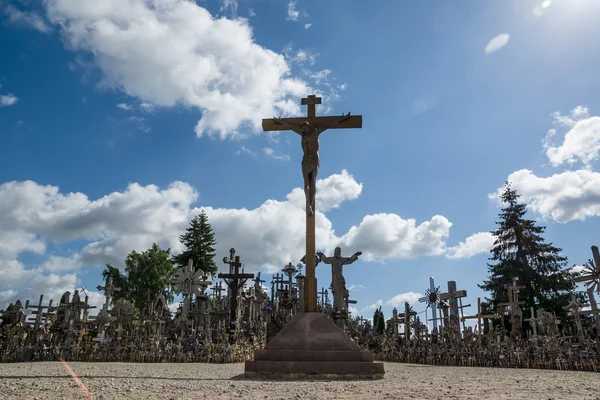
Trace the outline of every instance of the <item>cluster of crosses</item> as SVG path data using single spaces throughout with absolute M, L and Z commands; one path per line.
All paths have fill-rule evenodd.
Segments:
M 536 310 L 532 307 L 528 310 L 521 309 L 525 302 L 519 300 L 520 291 L 526 287 L 515 278 L 510 285 L 506 285 L 507 293 L 506 301 L 498 304 L 494 310 L 490 309 L 488 304 L 477 298 L 477 312 L 473 315 L 464 315 L 464 309 L 470 307 L 470 304 L 463 304 L 463 299 L 467 297 L 467 290 L 457 290 L 456 281 L 448 281 L 446 292 L 440 292 L 440 286 L 436 287 L 434 279 L 430 277 L 430 284 L 425 296 L 419 299 L 419 302 L 426 304 L 425 315 L 430 308 L 433 317 L 427 321 L 432 322 L 433 328 L 430 333 L 428 325 L 421 322 L 417 314 L 408 303 L 404 303 L 404 310 L 400 313 L 394 308 L 392 317 L 388 322 L 394 337 L 404 340 L 426 340 L 440 337 L 454 342 L 476 333 L 479 346 L 483 343 L 482 338 L 493 334 L 497 343 L 507 339 L 520 340 L 523 336 L 523 322 L 529 322 L 530 329 L 526 333 L 528 339 L 535 340 L 541 335 L 560 334 L 561 320 L 543 310 Z M 592 246 L 593 260 L 589 260 L 574 281 L 585 284 L 589 305 L 585 306 L 576 295 L 572 295 L 571 303 L 565 308 L 573 319 L 576 327 L 574 334 L 563 331 L 562 339 L 575 339 L 580 346 L 591 336 L 596 339 L 600 330 L 600 314 L 594 294 L 600 292 L 600 255 L 597 246 Z M 592 316 L 594 324 L 592 330 L 585 331 L 580 317 L 584 315 Z M 474 331 L 465 325 L 467 320 L 478 320 Z M 498 327 L 494 329 L 493 319 L 499 321 Z M 510 328 L 507 329 L 505 319 L 509 321 Z M 528 313 L 529 317 L 524 319 L 524 313 Z M 361 315 L 360 322 L 365 321 Z
M 237 329 L 252 331 L 270 330 L 269 339 L 275 335 L 287 321 L 304 308 L 304 276 L 301 271 L 304 265 L 300 262 L 295 266 L 290 262 L 280 272 L 273 275 L 269 296 L 260 273 L 247 273 L 234 248 L 222 260 L 228 267 L 228 271 L 217 274 L 219 281 L 214 283 L 200 270 L 195 270 L 192 260 L 183 268 L 177 270 L 175 275 L 169 282 L 174 292 L 183 298 L 174 319 L 163 294 L 148 299 L 146 308 L 138 311 L 126 300 L 113 301 L 115 294 L 121 290 L 113 284 L 111 277 L 107 278 L 105 284 L 97 286 L 97 290 L 104 293 L 105 300 L 95 316 L 89 312 L 97 306 L 90 306 L 87 293 L 82 299 L 77 289 L 72 296 L 67 290 L 56 305 L 52 300 L 44 306 L 44 295 L 40 296 L 39 303 L 34 305 L 27 301 L 24 306 L 19 299 L 5 310 L 0 310 L 1 327 L 16 326 L 30 327 L 36 332 L 50 329 L 67 334 L 85 329 L 98 332 L 93 341 L 105 342 L 111 334 L 120 337 L 128 336 L 125 332 L 141 325 L 148 325 L 147 333 L 158 340 L 164 339 L 174 331 L 179 338 L 197 335 L 217 335 L 221 332 L 231 332 Z M 349 293 L 344 286 L 342 305 L 329 302 L 329 291 L 324 288 L 320 292 L 321 300 L 318 304 L 319 311 L 330 314 L 342 328 L 348 319 L 348 305 L 357 303 L 349 298 Z M 342 258 L 338 262 L 332 257 L 322 257 L 325 262 L 338 268 L 350 262 Z

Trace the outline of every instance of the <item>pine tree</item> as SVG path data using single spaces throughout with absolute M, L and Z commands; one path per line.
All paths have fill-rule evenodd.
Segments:
M 195 271 L 202 270 L 205 274 L 216 275 L 218 268 L 214 260 L 216 243 L 214 233 L 205 213 L 203 212 L 191 221 L 189 226 L 184 234 L 179 237 L 180 242 L 185 246 L 186 250 L 180 254 L 173 257 L 173 262 L 177 268 L 184 268 L 192 258 Z
M 380 335 L 384 333 L 385 329 L 385 321 L 383 313 L 380 305 L 379 309 L 376 309 L 374 313 L 373 320 L 373 325 L 374 331 L 375 333 Z
M 495 263 L 488 263 L 489 278 L 479 287 L 490 294 L 488 301 L 494 309 L 498 303 L 508 302 L 508 291 L 507 286 L 512 284 L 513 279 L 519 279 L 519 286 L 526 286 L 519 290 L 519 301 L 526 301 L 521 307 L 526 316 L 531 308 L 553 312 L 560 318 L 565 318 L 567 312 L 563 307 L 569 304 L 575 285 L 571 275 L 567 270 L 567 258 L 561 255 L 561 249 L 556 247 L 551 243 L 546 243 L 542 236 L 545 230 L 545 226 L 537 226 L 535 221 L 525 218 L 526 206 L 517 201 L 520 196 L 507 182 L 501 197 L 502 202 L 506 205 L 501 211 L 497 230 L 490 232 L 496 237 L 490 260 Z

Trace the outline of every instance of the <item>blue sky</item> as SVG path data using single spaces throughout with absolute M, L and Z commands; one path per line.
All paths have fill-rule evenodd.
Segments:
M 63 291 L 86 286 L 94 302 L 102 301 L 95 291 L 104 262 L 121 266 L 128 251 L 147 249 L 153 241 L 178 251 L 177 237 L 200 208 L 204 208 L 217 234 L 219 261 L 234 246 L 248 270 L 261 270 L 264 277 L 303 256 L 301 149 L 297 136 L 288 132 L 268 135 L 260 131 L 260 118 L 305 114 L 299 99 L 309 93 L 319 93 L 325 101 L 316 113 L 338 115 L 345 111 L 363 115 L 363 129 L 325 132 L 321 137 L 317 246 L 329 252 L 338 244 L 346 255 L 362 249 L 363 259 L 344 270 L 358 312 L 370 317 L 376 304 L 382 304 L 385 314 L 424 293 L 431 275 L 444 290 L 447 280 L 456 280 L 472 305 L 483 293 L 476 287 L 485 277 L 490 238 L 499 210 L 493 195 L 508 178 L 522 194 L 534 217 L 547 226 L 546 238 L 562 249 L 573 265 L 589 259 L 600 212 L 600 178 L 595 163 L 600 152 L 599 49 L 593 41 L 600 33 L 596 21 L 600 7 L 596 1 L 411 2 L 383 1 L 374 6 L 358 1 L 276 1 L 90 0 L 3 1 L 0 37 L 0 270 L 0 305 L 17 298 L 35 299 L 42 291 L 56 300 Z M 319 286 L 329 286 L 330 273 L 318 267 Z

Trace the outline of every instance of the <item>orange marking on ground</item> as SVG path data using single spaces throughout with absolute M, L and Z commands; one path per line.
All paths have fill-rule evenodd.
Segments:
M 77 376 L 69 364 L 62 359 L 59 360 L 67 372 L 72 378 L 76 384 L 81 390 L 88 399 L 93 400 L 94 400 L 94 397 L 84 384 Z

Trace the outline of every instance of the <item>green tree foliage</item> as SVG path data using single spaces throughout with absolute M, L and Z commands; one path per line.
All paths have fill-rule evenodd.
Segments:
M 125 273 L 123 274 L 119 269 L 107 264 L 105 270 L 101 273 L 106 283 L 109 276 L 112 277 L 113 285 L 121 290 L 113 293 L 113 304 L 120 299 L 125 299 L 132 303 L 137 311 L 146 310 L 149 305 L 149 301 L 155 301 L 160 294 L 164 294 L 166 301 L 173 301 L 173 295 L 169 289 L 169 281 L 172 277 L 175 271 L 170 256 L 170 249 L 161 249 L 157 244 L 153 244 L 151 248 L 143 252 L 139 253 L 134 250 L 128 255 L 125 261 Z
M 129 299 L 139 311 L 148 306 L 148 300 L 155 300 L 160 294 L 164 295 L 166 300 L 170 302 L 173 300 L 173 296 L 169 289 L 169 280 L 173 277 L 175 270 L 172 262 L 170 258 L 170 249 L 161 249 L 155 242 L 150 249 L 141 253 L 137 253 L 134 249 L 127 257 L 125 261 L 125 271 L 127 275 L 127 281 L 129 288 Z
M 177 268 L 184 268 L 192 258 L 195 271 L 202 270 L 205 274 L 214 276 L 219 271 L 214 259 L 216 254 L 215 249 L 216 242 L 214 233 L 205 213 L 203 212 L 191 221 L 185 233 L 179 237 L 180 242 L 184 245 L 186 250 L 179 255 L 173 256 L 172 260 Z
M 112 277 L 112 286 L 114 287 L 111 298 L 111 303 L 114 305 L 119 299 L 123 298 L 128 299 L 128 290 L 127 277 L 121 273 L 119 269 L 109 264 L 106 264 L 106 268 L 103 270 L 102 275 L 105 285 L 108 281 L 108 277 Z
M 568 262 L 566 257 L 561 255 L 561 249 L 554 246 L 550 243 L 546 243 L 542 236 L 546 227 L 536 225 L 536 222 L 525 218 L 526 210 L 525 204 L 518 203 L 519 194 L 506 183 L 501 199 L 505 206 L 501 211 L 497 229 L 491 233 L 495 236 L 495 240 L 490 259 L 494 263 L 488 263 L 489 278 L 479 287 L 490 294 L 488 301 L 494 309 L 497 304 L 508 301 L 508 291 L 507 286 L 512 284 L 513 278 L 519 279 L 519 286 L 526 286 L 519 291 L 519 301 L 526 302 L 521 306 L 527 316 L 531 307 L 554 313 L 565 321 L 567 311 L 563 307 L 569 304 L 571 296 L 575 288 L 573 278 L 566 267 Z
M 374 332 L 377 334 L 381 335 L 384 333 L 385 329 L 385 318 L 380 306 L 375 312 L 373 318 L 373 322 Z

